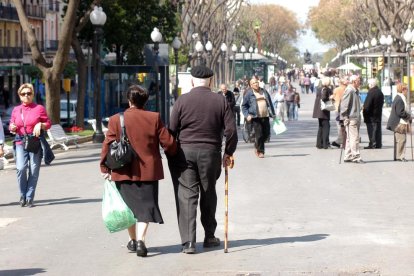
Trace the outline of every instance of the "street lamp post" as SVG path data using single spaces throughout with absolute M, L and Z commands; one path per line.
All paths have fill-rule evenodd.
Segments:
M 366 75 L 366 84 L 368 84 L 368 58 L 366 55 L 365 59 L 365 63 L 366 67 L 365 65 L 366 71 L 365 69 Z M 367 49 L 368 49 L 369 45 L 369 43 L 366 39 L 364 43 L 364 48 Z
M 253 73 L 252 58 L 252 54 L 254 50 L 252 46 L 249 47 L 250 59 L 250 67 L 252 75 L 253 76 L 254 74 Z
M 222 54 L 222 83 L 226 83 L 225 72 L 225 62 L 227 47 L 225 43 L 222 43 L 221 47 L 220 47 Z
M 237 51 L 237 46 L 234 44 L 233 44 L 231 49 L 233 54 L 233 69 L 232 67 L 233 71 L 232 69 L 233 73 L 233 77 L 235 83 L 236 80 L 235 69 L 235 62 Z
M 207 60 L 205 65 L 209 65 L 207 66 L 212 67 L 211 64 L 211 54 L 213 46 L 211 42 L 212 41 L 207 41 L 207 44 L 206 42 L 205 48 L 207 52 L 208 62 Z
M 411 70 L 411 63 L 410 59 L 411 55 L 411 48 L 412 44 L 414 41 L 414 31 L 412 32 L 409 26 L 408 28 L 404 34 L 404 39 L 407 44 L 407 83 L 408 95 L 407 93 L 408 111 L 410 115 L 411 113 L 411 99 L 410 101 L 411 93 L 411 82 L 410 78 Z
M 202 63 L 202 57 L 201 57 L 203 50 L 204 52 L 204 47 L 200 40 L 198 40 L 195 46 L 195 48 L 197 52 L 197 62 L 198 64 L 196 65 L 201 65 Z
M 159 42 L 161 42 L 162 38 L 162 34 L 160 33 L 158 28 L 154 28 L 152 32 L 151 33 L 151 38 L 154 43 L 153 50 L 154 54 L 154 61 L 155 81 L 155 85 L 156 103 L 156 107 L 158 112 L 161 112 L 161 98 L 160 93 L 158 80 L 159 70 L 158 62 L 159 46 Z
M 388 35 L 386 39 L 386 45 L 388 46 L 387 50 L 388 54 L 388 65 L 387 63 L 388 71 L 388 77 L 390 89 L 390 97 L 391 95 L 390 103 L 391 105 L 393 98 L 392 86 L 391 73 L 391 46 L 393 42 L 393 39 L 391 35 Z
M 181 42 L 178 37 L 175 37 L 172 43 L 172 46 L 174 50 L 174 54 L 176 67 L 176 77 L 175 86 L 174 101 L 178 95 L 178 50 L 179 50 L 181 46 Z
M 379 42 L 380 40 L 380 45 L 384 46 L 382 48 L 382 57 L 384 61 L 385 53 L 386 39 L 385 35 L 381 35 L 380 39 Z M 385 79 L 385 71 L 383 67 L 382 72 L 381 84 L 383 84 L 383 83 Z
M 244 45 L 242 45 L 240 51 L 242 52 L 243 60 L 243 79 L 245 76 L 245 55 L 246 49 Z
M 101 107 L 100 109 L 101 102 L 100 98 L 101 88 L 101 61 L 100 57 L 101 47 L 101 43 L 103 36 L 103 28 L 102 28 L 105 23 L 107 18 L 101 7 L 95 6 L 93 10 L 90 15 L 90 20 L 94 27 L 93 50 L 93 55 L 95 63 L 94 66 L 94 94 L 95 110 L 96 130 L 94 133 L 92 138 L 94 143 L 102 143 L 105 137 L 102 130 L 102 126 Z

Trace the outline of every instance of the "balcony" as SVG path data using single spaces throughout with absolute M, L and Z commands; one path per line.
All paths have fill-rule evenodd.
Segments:
M 46 40 L 45 43 L 45 50 L 48 51 L 57 51 L 58 47 L 58 40 Z
M 0 57 L 3 59 L 19 59 L 23 58 L 23 51 L 21 47 L 0 47 Z
M 28 17 L 45 18 L 46 11 L 45 7 L 37 5 L 30 5 L 26 4 L 24 7 L 26 12 L 26 14 Z
M 8 6 L 4 6 L 0 4 L 0 19 L 6 19 L 15 21 L 19 21 L 19 20 L 16 9 L 15 7 Z

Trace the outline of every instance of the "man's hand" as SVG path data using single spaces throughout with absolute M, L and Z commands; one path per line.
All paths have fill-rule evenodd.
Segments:
M 349 118 L 346 118 L 342 121 L 344 122 L 344 126 L 345 126 L 349 125 L 350 121 Z
M 223 156 L 223 167 L 226 167 L 233 168 L 234 164 L 234 160 L 233 156 L 232 156 L 225 154 Z

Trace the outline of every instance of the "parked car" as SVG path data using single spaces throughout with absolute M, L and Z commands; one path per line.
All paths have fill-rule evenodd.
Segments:
M 11 116 L 11 114 L 14 108 L 14 106 L 11 106 L 9 107 L 1 113 L 1 118 L 4 131 L 5 135 L 9 135 L 11 134 L 9 130 L 9 124 Z
M 69 124 L 75 125 L 76 123 L 76 119 L 77 113 L 76 115 L 77 100 L 69 100 L 69 120 L 70 118 Z M 67 124 L 68 113 L 67 104 L 67 100 L 61 100 L 60 103 L 60 120 L 61 124 Z

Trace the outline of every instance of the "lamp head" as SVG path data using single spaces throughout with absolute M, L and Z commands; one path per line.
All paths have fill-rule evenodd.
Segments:
M 234 44 L 233 44 L 231 49 L 233 53 L 234 52 L 237 52 L 237 46 Z
M 154 27 L 153 31 L 151 33 L 151 38 L 154 43 L 158 43 L 161 42 L 162 38 L 162 34 L 160 33 L 158 28 Z
M 201 41 L 197 41 L 196 45 L 195 46 L 196 51 L 199 53 L 203 51 L 204 50 L 204 46 L 202 45 Z
M 240 51 L 243 53 L 247 52 L 246 51 L 246 47 L 243 45 L 242 44 Z
M 375 37 L 373 39 L 372 37 L 371 43 L 372 47 L 375 47 L 377 45 L 377 41 Z
M 177 50 L 181 47 L 181 43 L 180 39 L 176 36 L 173 41 L 172 43 L 172 47 L 176 50 Z
M 213 46 L 211 42 L 212 41 L 208 41 L 206 44 L 205 49 L 206 47 L 206 50 L 210 52 L 212 50 Z
M 227 51 L 227 47 L 225 43 L 222 43 L 221 47 L 220 48 L 222 52 L 226 52 Z
M 102 26 L 105 24 L 107 17 L 105 13 L 103 11 L 102 7 L 95 6 L 93 11 L 91 12 L 90 16 L 90 20 L 93 25 L 98 26 Z
M 253 47 L 251 45 L 249 48 L 249 52 L 252 53 L 253 51 Z

